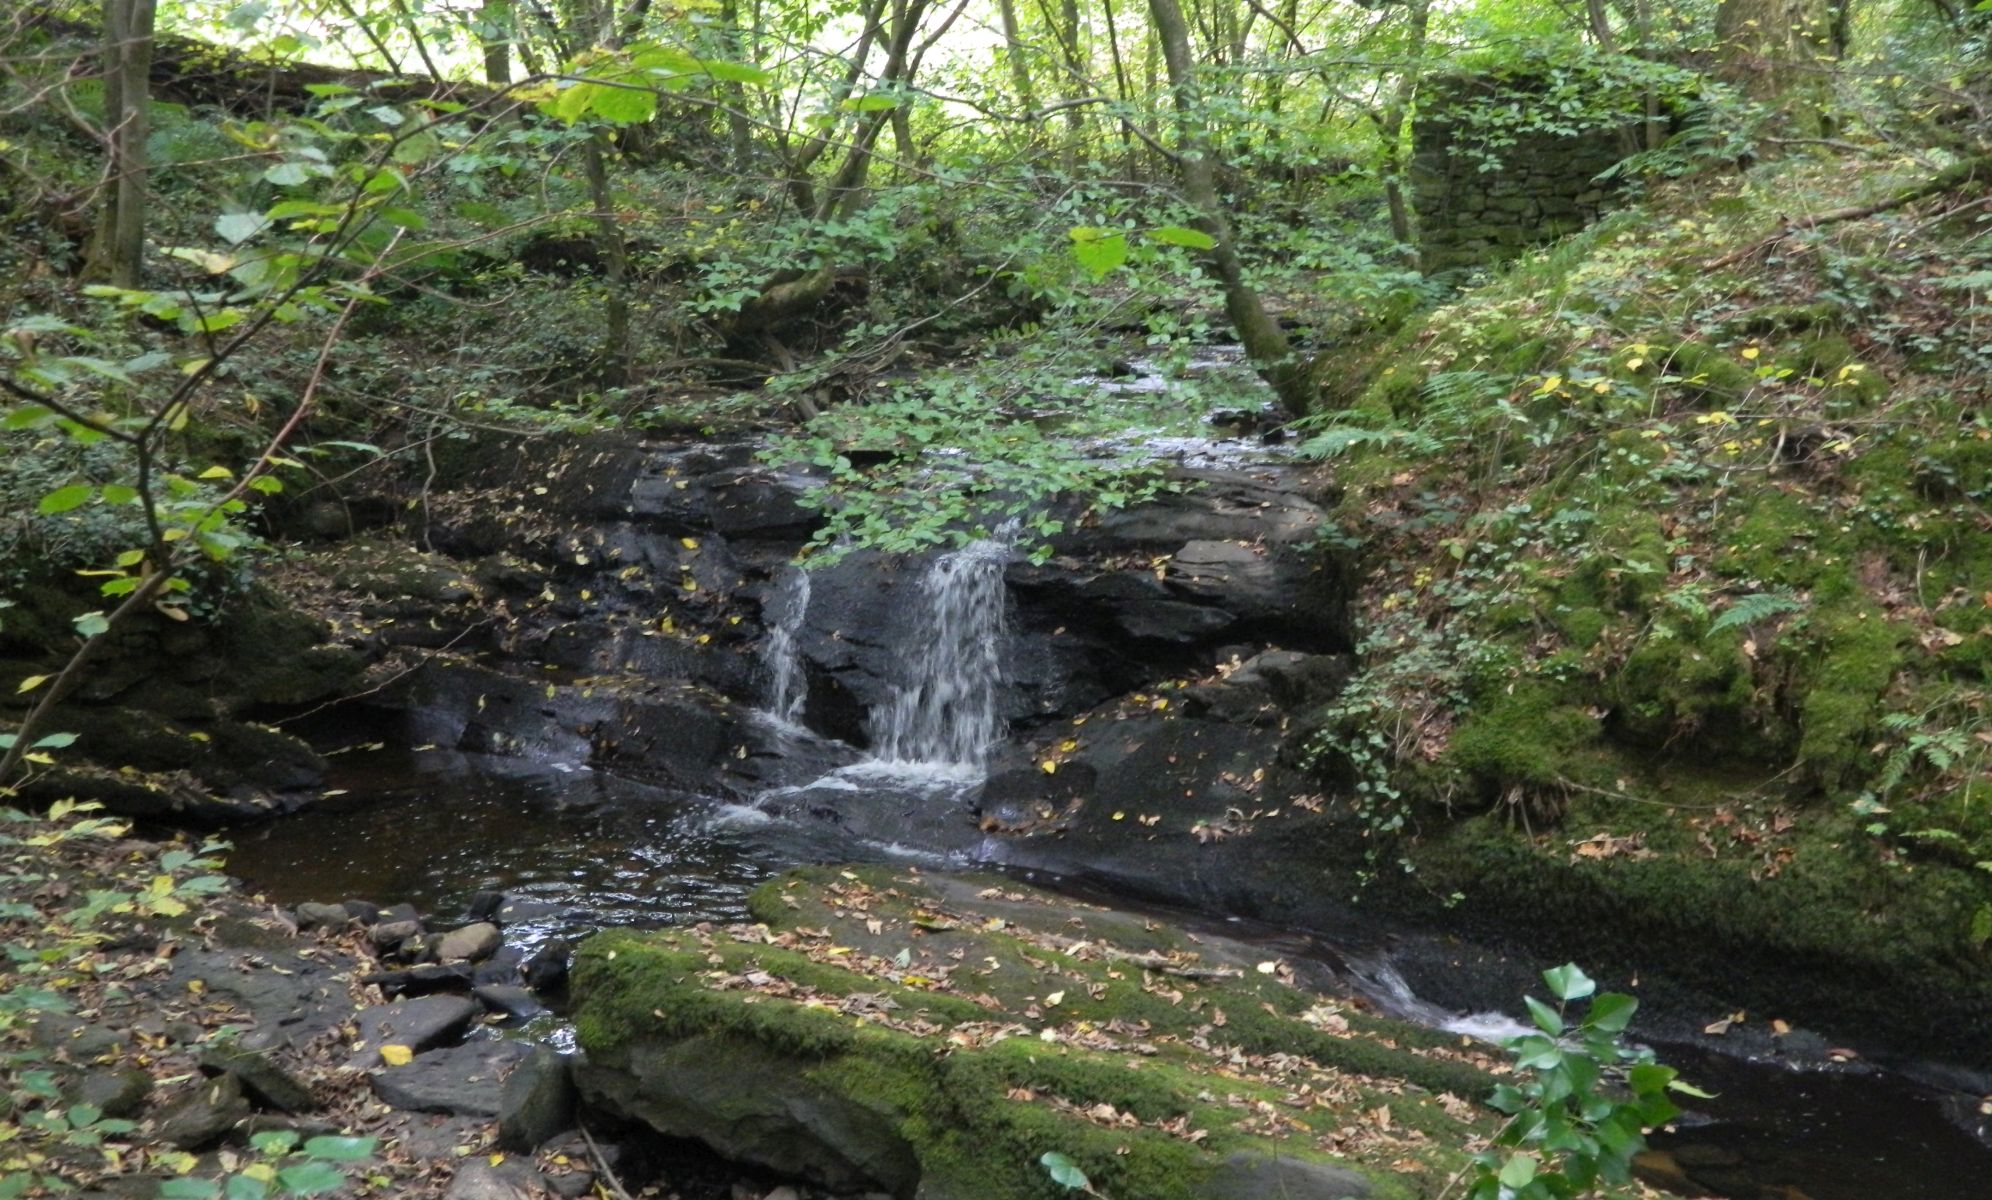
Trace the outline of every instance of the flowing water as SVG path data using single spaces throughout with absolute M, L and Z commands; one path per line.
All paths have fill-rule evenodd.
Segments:
M 797 636 L 806 617 L 811 595 L 810 577 L 807 571 L 795 567 L 790 572 L 779 594 L 770 619 L 762 656 L 770 681 L 766 712 L 775 720 L 790 728 L 801 725 L 807 699 L 807 680 Z
M 885 763 L 950 767 L 969 775 L 977 774 L 988 752 L 1004 737 L 1004 722 L 999 709 L 1005 605 L 1004 568 L 1012 553 L 1009 539 L 999 533 L 999 540 L 981 540 L 936 558 L 920 583 L 922 611 L 908 659 L 908 677 L 884 711 L 873 716 L 877 757 Z
M 1005 736 L 1001 710 L 1007 541 L 983 541 L 935 558 L 922 578 L 905 680 L 872 717 L 874 757 L 743 803 L 653 787 L 576 764 L 539 763 L 437 750 L 383 747 L 334 758 L 336 797 L 303 813 L 238 834 L 231 868 L 279 903 L 354 898 L 413 902 L 447 920 L 462 912 L 472 892 L 492 888 L 542 902 L 542 918 L 507 934 L 522 943 L 608 924 L 651 925 L 744 919 L 747 892 L 784 868 L 807 862 L 914 860 L 925 866 L 973 865 L 972 860 L 912 852 L 803 811 L 877 804 L 920 844 L 945 844 L 930 831 L 961 826 L 960 798 L 979 781 L 986 755 Z M 1674 1044 L 1662 1055 L 1723 1095 L 1656 1142 L 1664 1164 L 1740 1200 L 1982 1200 L 1992 1193 L 1992 1151 L 1963 1131 L 1976 1116 L 1938 1111 L 1959 1098 L 1896 1076 L 1818 1070 L 1802 1073 Z M 1405 940 L 1372 928 L 1303 934 L 1178 913 L 1169 919 L 1265 941 L 1303 968 L 1303 979 L 1358 995 L 1385 1012 L 1482 1040 L 1497 1040 L 1521 1028 L 1504 1012 L 1454 1013 L 1419 999 L 1392 962 Z M 763 660 L 770 681 L 764 714 L 796 749 L 815 736 L 802 725 L 807 687 L 797 638 L 809 607 L 809 578 L 798 571 L 786 580 L 772 604 Z M 1415 934 L 1444 955 L 1443 940 Z

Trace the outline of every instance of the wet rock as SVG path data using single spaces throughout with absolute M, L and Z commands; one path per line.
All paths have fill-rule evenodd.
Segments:
M 515 985 L 493 984 L 476 986 L 472 995 L 490 1011 L 518 1021 L 525 1021 L 546 1010 L 537 997 L 530 989 Z
M 593 1191 L 595 1183 L 594 1172 L 570 1166 L 568 1170 L 545 1175 L 543 1181 L 549 1192 L 563 1200 L 579 1200 Z
M 384 923 L 409 922 L 421 923 L 422 915 L 412 904 L 402 902 L 377 910 L 377 920 Z
M 371 973 L 361 976 L 361 983 L 378 986 L 390 1000 L 404 996 L 422 996 L 445 992 L 461 993 L 471 989 L 472 973 L 468 965 L 463 963 L 442 964 L 423 964 L 408 968 Z
M 472 922 L 488 921 L 492 919 L 505 899 L 504 893 L 493 890 L 480 890 L 472 896 L 467 909 L 466 918 Z
M 576 911 L 573 906 L 525 896 L 506 895 L 501 898 L 501 902 L 492 917 L 499 925 L 504 926 L 559 920 L 573 916 Z
M 216 1044 L 204 1050 L 198 1058 L 199 1067 L 208 1074 L 233 1076 L 239 1083 L 245 1095 L 258 1106 L 288 1113 L 299 1113 L 316 1109 L 318 1105 L 309 1087 L 275 1062 L 267 1054 L 230 1044 Z
M 500 1099 L 498 1144 L 504 1149 L 527 1154 L 574 1126 L 577 1097 L 568 1057 L 544 1045 L 535 1047 L 504 1082 Z
M 64 1053 L 72 1063 L 90 1062 L 122 1049 L 127 1040 L 120 1032 L 103 1025 L 84 1021 L 58 1013 L 48 1013 L 34 1018 L 29 1026 L 30 1035 L 35 1044 L 50 1050 Z
M 497 926 L 488 922 L 479 922 L 450 931 L 443 935 L 436 947 L 436 956 L 446 963 L 460 961 L 477 961 L 489 957 L 501 944 L 501 935 Z
M 65 1093 L 65 1099 L 72 1104 L 85 1104 L 97 1108 L 105 1117 L 123 1119 L 132 1117 L 142 1108 L 151 1091 L 153 1084 L 150 1074 L 136 1068 L 85 1072 Z
M 372 926 L 381 919 L 381 909 L 377 904 L 361 899 L 347 899 L 341 903 L 352 919 L 362 925 Z
M 419 936 L 423 931 L 420 921 L 412 920 L 398 920 L 382 920 L 369 931 L 369 940 L 377 947 L 384 949 L 394 949 L 410 939 Z
M 307 902 L 298 905 L 294 914 L 295 923 L 302 932 L 322 928 L 342 928 L 354 918 L 345 905 Z
M 465 996 L 431 995 L 362 1010 L 358 1016 L 359 1048 L 350 1065 L 366 1067 L 379 1065 L 379 1047 L 386 1045 L 401 1045 L 417 1053 L 437 1046 L 461 1034 L 477 1017 L 482 1008 Z
M 525 957 L 524 952 L 517 946 L 506 945 L 501 947 L 489 957 L 474 965 L 472 973 L 472 983 L 477 986 L 510 985 L 520 980 Z
M 446 1200 L 532 1200 L 542 1192 L 543 1181 L 539 1173 L 526 1163 L 510 1159 L 495 1165 L 474 1159 L 464 1163 L 458 1170 L 446 1194 Z
M 501 1088 L 504 1075 L 529 1053 L 523 1044 L 506 1041 L 475 1041 L 422 1053 L 407 1064 L 378 1071 L 372 1077 L 373 1092 L 385 1103 L 400 1110 L 460 1116 L 495 1117 L 501 1113 Z
M 550 939 L 526 963 L 523 970 L 525 982 L 530 989 L 543 996 L 555 994 L 562 990 L 567 984 L 573 949 L 570 943 L 561 939 Z
M 164 1108 L 154 1121 L 152 1136 L 159 1141 L 186 1151 L 203 1149 L 220 1141 L 251 1115 L 251 1107 L 235 1076 L 224 1075 L 194 1087 Z
M 1259 1151 L 1240 1151 L 1229 1156 L 1198 1193 L 1209 1200 L 1360 1200 L 1371 1195 L 1373 1186 L 1355 1172 L 1326 1164 L 1278 1156 Z

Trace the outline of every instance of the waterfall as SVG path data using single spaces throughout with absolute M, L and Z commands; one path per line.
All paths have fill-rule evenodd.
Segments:
M 771 678 L 766 712 L 779 721 L 791 725 L 800 725 L 807 699 L 807 678 L 798 641 L 798 635 L 808 610 L 812 588 L 808 572 L 796 567 L 780 589 L 778 613 L 770 623 L 762 654 L 763 663 Z
M 1004 566 L 1011 553 L 1010 539 L 999 530 L 999 540 L 982 540 L 941 556 L 932 563 L 920 584 L 922 611 L 914 625 L 914 640 L 907 653 L 907 681 L 873 717 L 877 759 L 890 763 L 936 765 L 979 770 L 987 751 L 1003 737 L 1004 725 L 998 707 L 1005 605 Z

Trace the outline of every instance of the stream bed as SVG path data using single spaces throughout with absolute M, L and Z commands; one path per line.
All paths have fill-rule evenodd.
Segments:
M 542 902 L 545 916 L 508 932 L 521 945 L 606 925 L 648 926 L 744 920 L 746 895 L 760 882 L 797 863 L 833 861 L 903 861 L 929 869 L 977 864 L 867 845 L 820 823 L 794 824 L 744 806 L 656 787 L 585 767 L 443 751 L 368 745 L 335 757 L 334 796 L 308 811 L 237 833 L 230 869 L 280 904 L 359 897 L 409 902 L 446 919 L 461 913 L 477 890 L 496 890 Z M 1909 1074 L 1856 1065 L 1793 1067 L 1655 1037 L 1662 1058 L 1717 1096 L 1656 1137 L 1644 1171 L 1649 1181 L 1695 1194 L 1769 1200 L 1982 1200 L 1992 1189 L 1992 1146 L 1971 1137 L 1989 1118 L 1965 1107 L 1972 1098 L 1920 1083 Z M 1448 1012 L 1414 996 L 1391 957 L 1457 953 L 1445 939 L 1379 927 L 1307 932 L 1258 926 L 1217 916 L 1164 911 L 1172 921 L 1266 944 L 1287 958 L 1308 982 L 1407 1018 L 1487 1038 L 1518 1027 L 1503 1012 L 1519 1009 L 1519 997 L 1496 994 L 1531 963 L 1498 973 L 1478 1013 Z

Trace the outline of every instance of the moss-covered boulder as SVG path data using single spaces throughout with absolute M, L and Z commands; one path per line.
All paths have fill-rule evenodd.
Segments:
M 1068 1155 L 1103 1194 L 1124 1198 L 1407 1197 L 1437 1194 L 1463 1161 L 1465 1143 L 1490 1131 L 1490 1115 L 1465 1098 L 1485 1093 L 1494 1063 L 1453 1038 L 1375 1017 L 1297 986 L 1290 966 L 1246 945 L 1190 936 L 1135 915 L 1078 904 L 999 879 L 938 877 L 878 868 L 815 868 L 765 884 L 752 900 L 760 926 L 598 934 L 582 947 L 575 966 L 576 1027 L 588 1060 L 578 1075 L 588 1101 L 673 1136 L 698 1138 L 725 1155 L 841 1189 L 881 1189 L 901 1198 L 988 1200 L 1062 1195 L 1040 1161 L 1048 1152 Z

